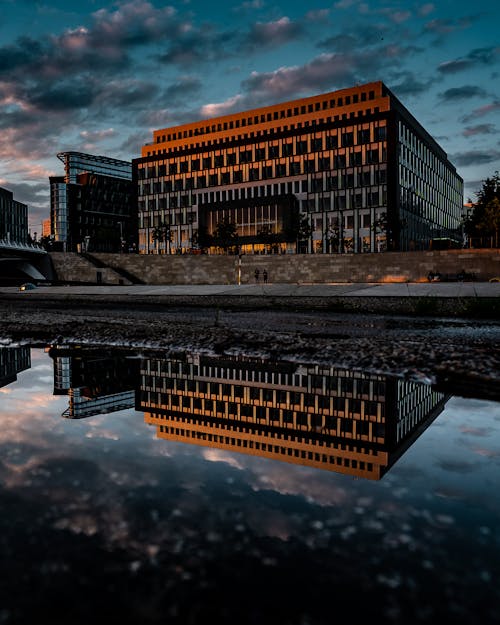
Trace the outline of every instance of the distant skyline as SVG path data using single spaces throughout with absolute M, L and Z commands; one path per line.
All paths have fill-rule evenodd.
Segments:
M 49 216 L 49 176 L 64 173 L 57 152 L 73 150 L 128 160 L 139 157 L 141 145 L 152 140 L 152 130 L 379 80 L 384 82 L 445 150 L 465 182 L 465 200 L 474 196 L 484 179 L 500 169 L 500 38 L 499 34 L 500 8 L 493 2 L 482 0 L 472 3 L 461 0 L 422 2 L 341 0 L 332 3 L 314 0 L 307 2 L 255 0 L 218 3 L 185 0 L 171 3 L 137 0 L 118 2 L 83 0 L 70 8 L 65 0 L 0 0 L 0 185 L 13 191 L 16 199 L 28 204 L 31 230 L 41 232 L 41 221 Z

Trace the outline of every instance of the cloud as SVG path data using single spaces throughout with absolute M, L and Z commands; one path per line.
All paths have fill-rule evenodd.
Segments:
M 84 140 L 94 142 L 98 142 L 109 137 L 116 135 L 116 131 L 112 128 L 107 129 L 91 131 L 84 130 L 80 132 L 80 135 Z
M 500 110 L 500 101 L 498 100 L 487 104 L 475 109 L 468 114 L 463 117 L 461 121 L 466 123 L 485 116 L 491 113 L 495 113 Z
M 408 96 L 416 96 L 424 93 L 427 94 L 430 88 L 434 83 L 435 79 L 431 78 L 425 81 L 420 80 L 411 72 L 408 71 L 395 74 L 395 80 L 400 81 L 395 84 L 390 83 L 390 87 L 394 94 L 399 97 Z
M 492 65 L 498 60 L 498 56 L 500 52 L 500 48 L 491 46 L 486 48 L 477 48 L 472 50 L 464 57 L 442 63 L 437 67 L 438 72 L 445 74 L 452 74 L 467 70 L 480 65 Z
M 455 19 L 451 18 L 447 19 L 439 19 L 437 18 L 428 22 L 424 26 L 424 32 L 442 36 L 459 30 L 463 30 L 471 26 L 473 22 L 477 20 L 479 16 L 475 15 L 476 16 L 466 16 Z
M 240 105 L 244 100 L 242 94 L 238 94 L 223 102 L 207 104 L 201 107 L 199 111 L 201 118 L 209 118 L 229 114 L 241 109 Z
M 440 99 L 444 101 L 454 101 L 467 99 L 475 97 L 484 97 L 486 94 L 485 90 L 477 86 L 465 85 L 460 87 L 451 88 L 439 94 Z
M 305 20 L 313 22 L 320 21 L 326 21 L 332 11 L 328 8 L 324 8 L 322 9 L 312 10 L 308 11 L 305 15 Z
M 431 3 L 427 3 L 420 6 L 417 11 L 420 16 L 425 16 L 431 13 L 435 10 L 435 5 Z
M 466 127 L 462 133 L 463 137 L 468 137 L 478 135 L 482 135 L 495 134 L 498 132 L 493 124 L 478 124 L 480 125 L 470 127 Z
M 233 8 L 233 12 L 241 12 L 261 9 L 265 6 L 265 2 L 262 0 L 248 0 L 237 6 Z
M 284 16 L 277 20 L 269 22 L 258 22 L 252 25 L 248 34 L 243 43 L 244 48 L 252 50 L 263 48 L 278 47 L 296 39 L 302 36 L 304 32 L 303 27 L 297 22 L 291 21 L 288 17 Z
M 472 150 L 455 154 L 450 157 L 451 162 L 459 166 L 463 167 L 488 164 L 496 161 L 500 161 L 500 150 L 493 149 L 485 150 Z

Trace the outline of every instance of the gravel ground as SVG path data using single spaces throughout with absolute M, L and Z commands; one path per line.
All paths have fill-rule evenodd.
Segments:
M 181 306 L 172 302 L 168 305 L 141 301 L 79 300 L 37 300 L 5 299 L 0 302 L 1 338 L 3 345 L 15 343 L 47 344 L 52 343 L 68 344 L 81 343 L 110 348 L 131 347 L 152 350 L 200 350 L 222 355 L 243 353 L 272 359 L 327 364 L 397 375 L 413 380 L 433 382 L 438 389 L 460 395 L 489 398 L 500 400 L 500 321 L 453 318 L 414 317 L 399 315 L 361 314 L 320 311 L 294 310 L 292 302 L 289 310 L 252 307 L 246 305 L 223 308 L 209 300 L 198 298 L 198 305 Z

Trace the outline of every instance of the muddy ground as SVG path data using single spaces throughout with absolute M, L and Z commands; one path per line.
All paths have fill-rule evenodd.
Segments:
M 197 298 L 196 302 L 172 298 L 167 302 L 133 299 L 24 299 L 16 297 L 0 301 L 0 337 L 2 344 L 29 343 L 34 345 L 82 343 L 112 349 L 123 347 L 170 351 L 199 350 L 222 355 L 242 353 L 275 360 L 292 360 L 301 362 L 327 364 L 395 375 L 418 381 L 422 380 L 435 384 L 437 389 L 460 395 L 495 399 L 500 400 L 500 321 L 458 318 L 369 313 L 346 313 L 323 310 L 307 310 L 307 306 L 282 306 L 261 308 L 257 303 L 226 306 L 212 298 Z

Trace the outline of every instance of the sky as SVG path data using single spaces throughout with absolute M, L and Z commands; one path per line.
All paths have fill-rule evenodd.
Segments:
M 85 0 L 69 4 L 66 0 L 0 0 L 0 185 L 14 192 L 14 198 L 29 205 L 30 231 L 40 233 L 41 221 L 50 215 L 49 175 L 63 175 L 62 163 L 56 158 L 59 152 L 73 150 L 128 160 L 139 157 L 141 146 L 152 140 L 152 130 L 335 90 L 381 79 L 446 151 L 465 183 L 464 201 L 474 198 L 484 179 L 500 169 L 500 4 L 487 0 L 443 0 L 428 2 L 341 0 L 332 3 L 325 0 L 236 0 L 216 3 L 203 0 L 183 0 L 167 3 L 155 0 L 127 0 L 116 2 Z

